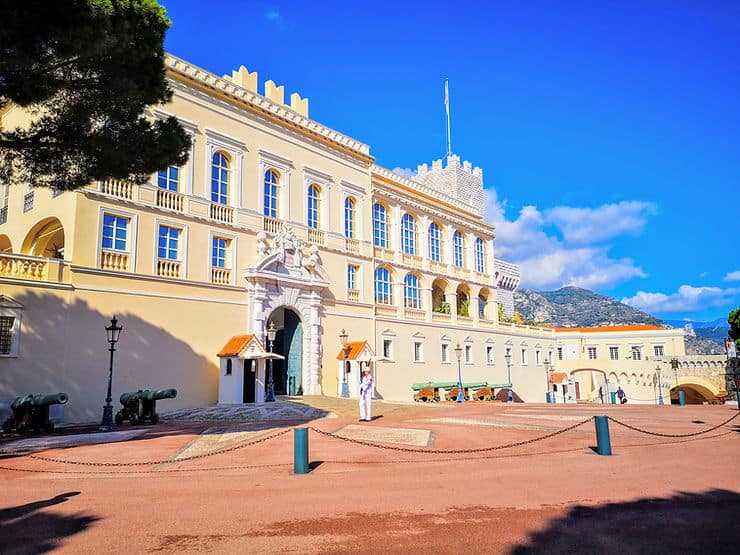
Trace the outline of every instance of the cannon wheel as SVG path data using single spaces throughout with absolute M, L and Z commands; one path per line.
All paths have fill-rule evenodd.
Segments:
M 153 413 L 150 419 L 152 424 L 156 424 L 158 423 L 160 419 L 158 413 Z
M 131 425 L 137 425 L 139 420 L 137 415 L 136 414 L 132 414 L 129 420 Z
M 13 418 L 11 418 L 13 417 L 9 418 L 3 423 L 2 428 L 5 433 L 10 433 L 15 426 L 15 422 Z
M 49 420 L 45 423 L 44 428 L 46 432 L 51 432 L 54 430 L 55 426 L 53 422 Z
M 117 413 L 116 414 L 114 420 L 115 420 L 115 424 L 120 426 L 123 423 L 124 419 L 120 411 Z

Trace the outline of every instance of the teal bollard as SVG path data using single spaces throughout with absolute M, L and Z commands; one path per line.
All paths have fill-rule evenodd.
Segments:
M 614 392 L 610 392 L 610 398 L 611 404 L 617 404 L 616 397 L 616 393 Z
M 308 428 L 296 428 L 294 431 L 294 474 L 306 474 L 309 472 L 308 449 Z
M 684 406 L 685 404 L 685 396 L 683 391 L 681 390 L 679 390 L 678 394 L 679 404 L 680 406 Z
M 612 455 L 608 423 L 608 416 L 594 416 L 597 441 L 597 453 L 600 455 Z

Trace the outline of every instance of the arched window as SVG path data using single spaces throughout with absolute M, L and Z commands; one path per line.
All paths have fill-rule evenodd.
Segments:
M 212 202 L 224 205 L 228 204 L 229 187 L 230 179 L 230 170 L 228 158 L 221 152 L 214 152 L 212 160 L 211 195 Z
M 413 308 L 417 309 L 421 308 L 420 297 L 419 278 L 414 274 L 410 273 L 406 275 L 404 282 L 404 306 L 408 308 Z
M 391 278 L 389 270 L 383 267 L 376 268 L 375 277 L 375 301 L 379 304 L 392 304 L 392 287 Z
M 387 223 L 387 216 L 385 207 L 378 203 L 375 203 L 373 207 L 373 231 L 374 245 L 379 247 L 388 248 Z
M 485 296 L 481 295 L 479 295 L 478 300 L 478 315 L 480 319 L 485 319 L 486 315 L 486 308 L 487 300 Z
M 415 219 L 409 214 L 404 214 L 401 221 L 402 247 L 402 252 L 413 255 L 416 255 L 416 238 Z
M 309 186 L 307 194 L 307 224 L 309 228 L 318 229 L 320 221 L 320 196 L 321 192 L 319 187 L 316 184 Z
M 485 273 L 486 269 L 485 260 L 485 248 L 482 239 L 476 237 L 475 244 L 475 261 L 476 271 L 480 273 Z
M 278 218 L 278 194 L 279 176 L 275 170 L 267 170 L 264 175 L 264 202 L 263 213 L 265 217 Z
M 346 197 L 344 204 L 344 217 L 345 215 L 344 227 L 345 237 L 350 238 L 354 238 L 355 234 L 355 200 L 351 197 Z
M 160 170 L 158 173 L 158 187 L 164 189 L 175 191 L 179 191 L 179 167 L 172 165 L 165 170 Z
M 436 223 L 432 223 L 429 227 L 429 256 L 431 260 L 439 262 L 441 259 L 441 255 L 440 228 Z
M 455 231 L 453 238 L 453 264 L 458 267 L 463 267 L 464 254 L 464 242 L 462 234 L 458 231 Z

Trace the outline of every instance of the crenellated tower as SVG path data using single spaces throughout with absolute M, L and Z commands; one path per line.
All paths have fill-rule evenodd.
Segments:
M 482 169 L 478 167 L 473 168 L 469 160 L 461 163 L 459 155 L 450 154 L 446 159 L 446 166 L 443 166 L 443 160 L 439 159 L 432 162 L 431 168 L 426 164 L 418 165 L 417 173 L 412 179 L 428 187 L 432 188 L 469 205 L 482 217 L 484 206 L 483 183 Z

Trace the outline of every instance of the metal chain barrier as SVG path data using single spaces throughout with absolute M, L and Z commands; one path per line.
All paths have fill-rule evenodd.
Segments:
M 177 459 L 172 458 L 154 461 L 123 463 L 102 462 L 74 461 L 40 456 L 31 454 L 26 457 L 44 461 L 66 464 L 84 466 L 117 467 L 129 467 L 155 465 L 176 463 L 205 458 L 234 451 L 271 440 L 291 432 L 292 428 L 288 428 L 274 434 L 226 448 L 210 452 Z
M 680 438 L 681 437 L 689 437 L 701 435 L 715 430 L 727 424 L 739 416 L 740 416 L 740 412 L 737 412 L 727 420 L 717 425 L 707 429 L 695 432 L 684 434 L 669 434 L 649 431 L 625 423 L 615 418 L 608 416 L 607 418 L 615 423 L 631 430 L 650 435 L 662 437 Z
M 418 453 L 431 454 L 468 454 L 486 452 L 516 447 L 533 443 L 550 438 L 577 428 L 593 420 L 593 416 L 589 418 L 571 426 L 559 430 L 539 437 L 508 444 L 481 448 L 461 449 L 452 449 L 446 450 L 413 448 L 382 444 L 374 442 L 343 437 L 334 433 L 324 431 L 310 426 L 309 429 L 315 432 L 328 437 L 348 442 L 376 448 L 394 451 Z

